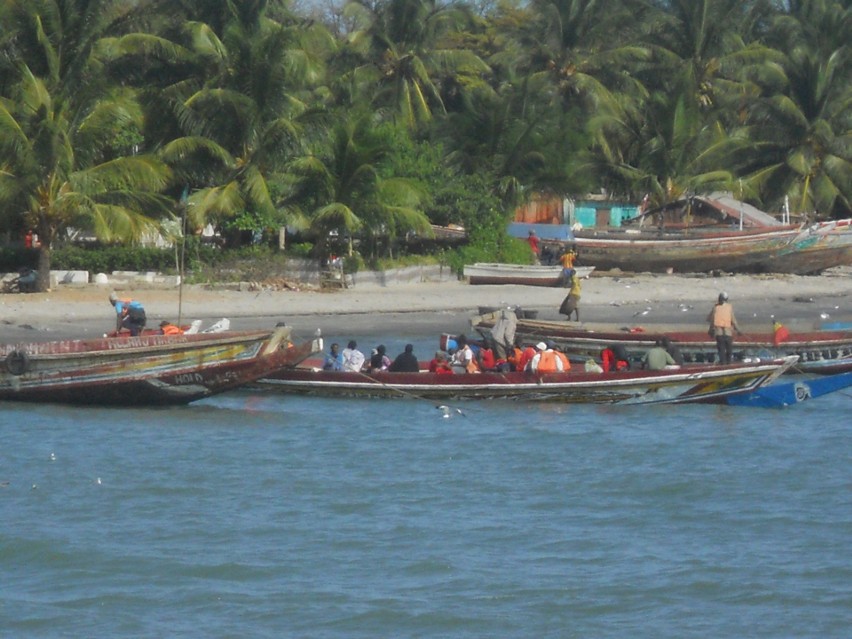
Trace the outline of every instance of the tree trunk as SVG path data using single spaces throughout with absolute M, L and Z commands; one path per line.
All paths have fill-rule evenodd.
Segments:
M 36 288 L 36 292 L 45 292 L 49 290 L 50 282 L 51 256 L 50 246 L 46 243 L 42 243 L 39 248 L 38 257 Z

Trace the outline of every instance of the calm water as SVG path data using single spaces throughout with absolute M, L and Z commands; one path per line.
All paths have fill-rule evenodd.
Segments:
M 718 407 L 625 408 L 545 406 L 495 402 L 454 404 L 464 412 L 447 419 L 429 402 L 330 400 L 238 392 L 177 409 L 147 410 L 86 409 L 8 404 L 0 406 L 0 629 L 2 637 L 595 637 L 848 637 L 852 620 L 852 434 L 849 396 L 835 395 L 783 411 Z

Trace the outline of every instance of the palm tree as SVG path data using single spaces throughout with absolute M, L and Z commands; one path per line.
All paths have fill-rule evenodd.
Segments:
M 390 153 L 394 132 L 392 127 L 374 126 L 372 113 L 340 118 L 330 133 L 327 144 L 317 145 L 317 152 L 298 159 L 291 164 L 290 171 L 298 178 L 291 196 L 291 204 L 304 209 L 311 221 L 311 228 L 320 239 L 319 252 L 327 252 L 326 244 L 330 233 L 335 230 L 349 237 L 349 253 L 352 254 L 352 236 L 361 230 L 366 237 L 372 257 L 377 257 L 379 238 L 391 239 L 410 231 L 430 234 L 430 221 L 419 208 L 422 195 L 420 186 L 414 179 L 385 174 L 383 163 Z
M 194 87 L 191 80 L 169 88 L 167 95 L 173 118 L 183 135 L 164 144 L 162 156 L 193 189 L 188 198 L 189 220 L 196 230 L 209 223 L 221 223 L 241 219 L 253 228 L 269 226 L 288 217 L 288 210 L 277 206 L 274 190 L 279 174 L 287 161 L 301 153 L 302 133 L 299 119 L 310 112 L 310 90 L 324 78 L 321 57 L 313 54 L 333 45 L 329 34 L 318 24 L 303 24 L 294 20 L 284 25 L 265 16 L 266 3 L 259 2 L 243 5 L 229 4 L 230 17 L 219 36 L 209 26 L 199 23 L 187 23 L 182 38 L 205 63 L 201 68 L 203 86 Z M 298 216 L 290 215 L 290 221 L 299 222 Z
M 356 0 L 346 6 L 347 13 L 358 26 L 349 36 L 345 53 L 356 56 L 361 61 L 345 75 L 341 86 L 355 86 L 358 93 L 369 96 L 369 102 L 377 109 L 387 109 L 410 129 L 416 129 L 429 122 L 435 113 L 445 114 L 444 91 L 456 91 L 459 86 L 476 86 L 489 71 L 486 64 L 471 51 L 453 42 L 451 37 L 460 26 L 472 19 L 462 5 L 441 3 L 434 0 L 389 0 L 383 3 L 371 3 L 366 0 Z
M 38 291 L 48 288 L 52 246 L 70 225 L 89 225 L 99 237 L 108 240 L 137 239 L 157 225 L 157 218 L 167 213 L 167 202 L 159 195 L 171 176 L 166 166 L 150 154 L 138 153 L 145 148 L 142 132 L 142 112 L 133 91 L 110 84 L 105 71 L 110 59 L 101 46 L 107 36 L 122 35 L 152 3 L 98 2 L 91 0 L 6 0 L 0 7 L 0 21 L 4 26 L 4 38 L 0 44 L 0 155 L 0 207 L 12 216 L 5 223 L 20 230 L 30 228 L 40 235 Z
M 777 17 L 769 38 L 784 54 L 780 66 L 780 82 L 774 86 L 766 85 L 764 94 L 750 106 L 746 133 L 754 142 L 747 164 L 749 184 L 760 193 L 766 204 L 779 208 L 786 195 L 796 212 L 815 212 L 820 215 L 848 216 L 852 211 L 852 147 L 849 142 L 852 131 L 852 62 L 848 40 L 852 27 L 852 9 L 830 0 L 813 0 L 812 2 L 792 3 L 793 12 Z

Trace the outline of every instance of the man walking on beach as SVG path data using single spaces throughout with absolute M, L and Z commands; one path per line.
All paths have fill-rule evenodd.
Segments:
M 732 354 L 733 334 L 734 330 L 737 335 L 742 335 L 737 323 L 732 306 L 729 302 L 727 293 L 721 292 L 716 303 L 706 319 L 710 323 L 709 334 L 715 337 L 719 364 L 731 364 Z

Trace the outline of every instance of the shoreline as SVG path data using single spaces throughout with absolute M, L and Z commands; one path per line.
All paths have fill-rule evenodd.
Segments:
M 180 289 L 138 288 L 118 291 L 120 295 L 140 300 L 146 307 L 149 327 L 164 319 L 186 323 L 199 318 L 207 325 L 223 317 L 230 319 L 232 329 L 272 328 L 281 321 L 293 327 L 295 335 L 308 337 L 319 327 L 324 334 L 363 336 L 393 334 L 411 336 L 465 331 L 479 307 L 517 306 L 538 312 L 538 319 L 565 321 L 557 310 L 568 289 L 507 285 L 472 285 L 458 280 L 381 286 L 361 285 L 348 289 L 320 290 L 262 290 L 242 291 L 204 285 L 188 285 Z M 727 291 L 743 330 L 768 330 L 775 318 L 794 330 L 812 330 L 825 323 L 852 322 L 852 267 L 839 267 L 818 276 L 760 275 L 597 274 L 582 282 L 579 325 L 589 328 L 653 326 L 667 328 L 706 325 L 705 318 L 720 291 Z M 100 284 L 60 288 L 46 293 L 0 295 L 0 342 L 15 342 L 94 337 L 112 329 L 114 320 L 108 297 L 111 288 Z

